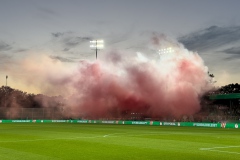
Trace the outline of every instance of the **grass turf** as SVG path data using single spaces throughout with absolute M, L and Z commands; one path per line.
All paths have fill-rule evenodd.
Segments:
M 36 160 L 41 159 L 45 160 L 50 159 L 56 160 L 61 159 L 98 159 L 105 160 L 112 159 L 116 160 L 119 159 L 130 160 L 135 159 L 139 160 L 168 159 L 185 159 L 202 159 L 225 159 L 231 160 L 240 159 L 240 130 L 236 129 L 205 128 L 197 127 L 176 127 L 154 126 L 129 125 L 75 124 L 58 123 L 44 124 L 33 124 L 15 123 L 13 124 L 0 124 L 0 159 L 3 160 L 28 160 L 32 159 Z

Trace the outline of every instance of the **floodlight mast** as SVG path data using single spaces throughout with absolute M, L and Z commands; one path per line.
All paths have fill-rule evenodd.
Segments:
M 103 48 L 104 46 L 104 41 L 102 40 L 93 40 L 91 41 L 90 42 L 90 48 L 96 50 L 96 60 L 97 58 L 97 51 Z
M 6 75 L 6 86 L 7 88 L 7 83 L 8 75 Z
M 96 41 L 96 60 L 97 58 L 97 39 Z

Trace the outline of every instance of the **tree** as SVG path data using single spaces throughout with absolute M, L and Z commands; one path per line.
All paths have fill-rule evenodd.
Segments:
M 218 82 L 214 80 L 214 76 L 215 78 L 214 74 L 211 74 L 208 70 L 208 75 L 210 78 L 210 83 L 213 83 L 211 84 Z

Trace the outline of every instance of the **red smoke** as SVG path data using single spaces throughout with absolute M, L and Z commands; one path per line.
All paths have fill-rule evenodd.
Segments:
M 208 74 L 208 70 L 200 56 L 196 53 L 189 51 L 180 44 L 162 35 L 159 36 L 155 35 L 149 47 L 159 57 L 154 59 L 145 55 L 138 53 L 137 56 L 127 56 L 117 52 L 111 52 L 106 55 L 106 59 L 93 62 L 87 61 L 80 61 L 77 68 L 70 68 L 65 66 L 60 62 L 52 62 L 51 59 L 45 57 L 42 59 L 38 56 L 37 60 L 29 59 L 25 60 L 22 66 L 22 72 L 27 73 L 32 73 L 30 77 L 25 76 L 27 84 L 41 87 L 43 93 L 68 95 L 64 110 L 67 116 L 77 118 L 128 118 L 131 113 L 137 114 L 141 117 L 154 118 L 177 118 L 186 115 L 192 115 L 200 110 L 200 99 L 203 94 L 211 88 L 210 80 Z M 165 53 L 158 55 L 157 51 L 160 49 L 172 47 L 173 52 L 169 53 Z
M 132 113 L 137 113 L 142 115 L 142 117 L 169 118 L 167 117 L 176 118 L 185 115 L 192 115 L 200 110 L 200 98 L 203 93 L 210 88 L 209 80 L 207 70 L 198 54 L 187 51 L 184 47 L 177 43 L 168 42 L 174 47 L 174 52 L 163 56 L 158 60 L 153 61 L 143 56 L 133 58 L 121 57 L 120 54 L 111 52 L 110 58 L 105 61 L 88 62 L 84 61 L 80 62 L 78 73 L 77 73 L 73 83 L 75 89 L 73 94 L 69 100 L 71 103 L 67 105 L 72 106 L 75 115 L 82 115 L 91 118 L 120 118 L 128 115 Z M 155 36 L 154 42 L 161 42 L 161 38 L 157 40 Z

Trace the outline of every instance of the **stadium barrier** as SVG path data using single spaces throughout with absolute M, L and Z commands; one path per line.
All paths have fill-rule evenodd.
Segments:
M 107 120 L 0 120 L 0 123 L 80 123 L 85 124 L 83 123 L 94 124 L 113 124 L 132 125 L 144 125 L 163 126 L 176 126 L 181 127 L 179 126 L 186 127 L 202 127 L 221 128 L 236 128 L 236 129 L 240 128 L 240 123 L 230 123 L 226 122 L 218 123 L 211 123 L 193 122 L 170 122 L 152 121 L 125 121 Z

